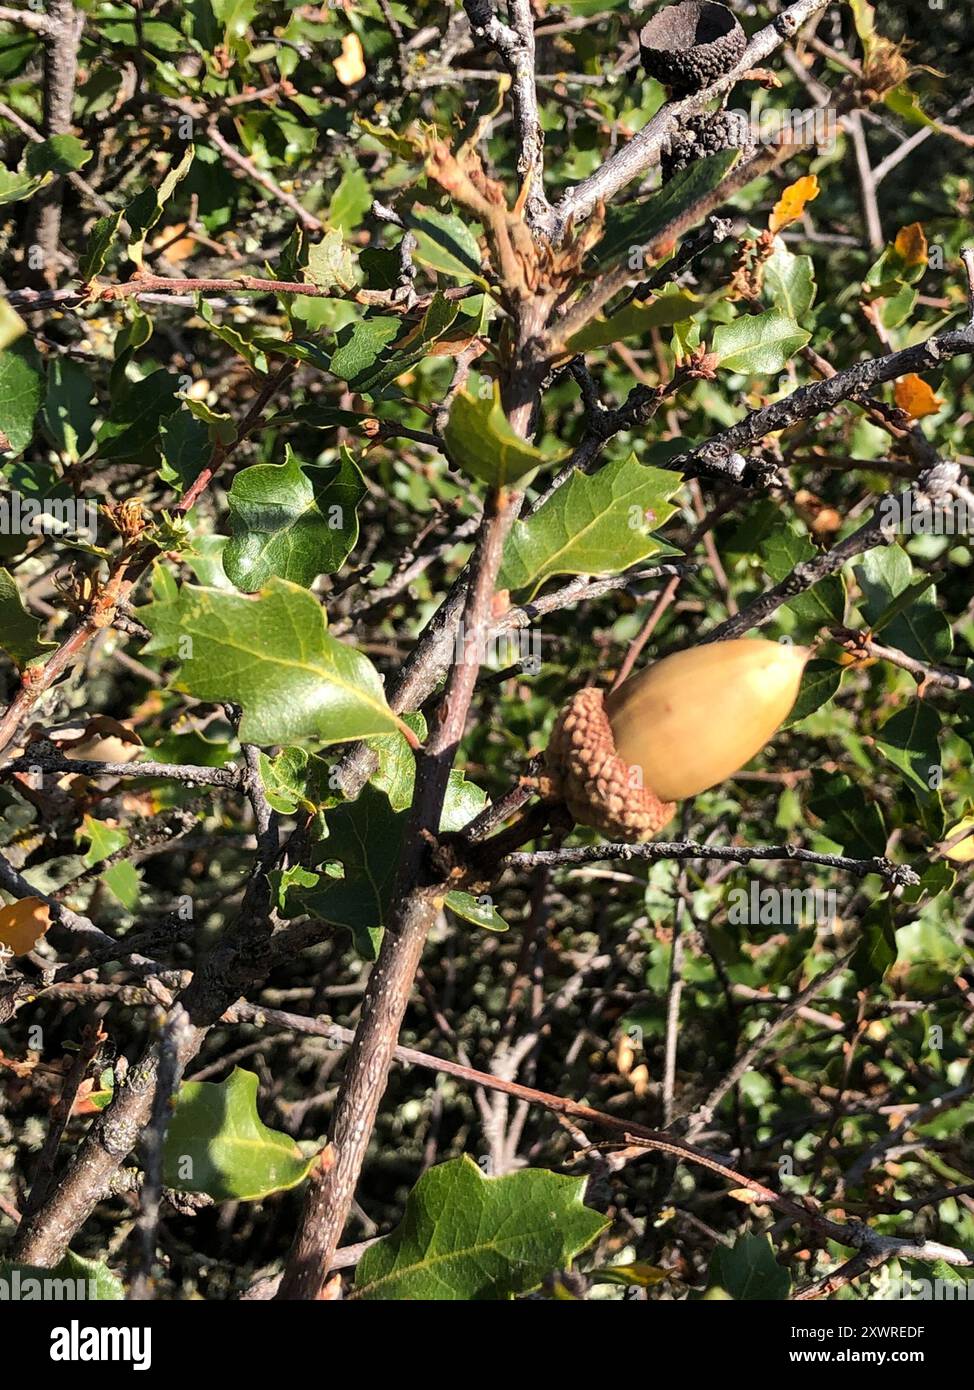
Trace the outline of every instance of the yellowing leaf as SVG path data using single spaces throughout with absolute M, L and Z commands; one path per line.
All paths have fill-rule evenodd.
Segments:
M 787 187 L 775 205 L 769 220 L 769 230 L 776 234 L 801 216 L 806 205 L 817 197 L 820 191 L 817 175 L 805 175 Z
M 897 406 L 917 420 L 937 412 L 943 404 L 943 400 L 935 394 L 930 386 L 916 374 L 908 374 L 897 381 L 894 388 L 894 395 Z
M 900 229 L 896 237 L 894 243 L 895 252 L 899 255 L 907 267 L 921 265 L 926 265 L 928 258 L 927 241 L 921 224 L 917 222 Z
M 28 897 L 0 908 L 0 944 L 9 947 L 15 955 L 24 955 L 31 951 L 45 934 L 51 923 L 51 912 L 46 902 L 36 897 Z
M 956 863 L 969 863 L 974 861 L 974 816 L 968 816 L 956 824 L 947 834 L 942 846 L 944 857 Z
M 334 62 L 335 72 L 343 86 L 351 86 L 360 81 L 366 74 L 366 69 L 361 41 L 356 34 L 350 33 L 343 38 L 341 55 Z

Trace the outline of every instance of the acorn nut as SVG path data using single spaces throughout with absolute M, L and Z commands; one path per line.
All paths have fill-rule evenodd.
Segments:
M 608 696 L 593 686 L 578 691 L 558 715 L 545 756 L 544 796 L 564 802 L 578 823 L 594 827 L 611 838 L 632 841 L 651 839 L 672 817 L 676 802 L 715 786 L 730 777 L 758 753 L 786 719 L 796 701 L 809 649 L 756 638 L 709 643 L 673 654 L 624 682 Z

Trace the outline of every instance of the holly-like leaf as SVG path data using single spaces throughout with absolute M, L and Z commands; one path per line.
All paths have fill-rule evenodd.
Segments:
M 939 745 L 940 715 L 928 702 L 917 699 L 891 716 L 882 726 L 876 735 L 876 745 L 880 752 L 903 773 L 921 802 L 935 796 L 940 784 L 941 763 Z
M 774 375 L 781 371 L 793 355 L 808 343 L 811 333 L 801 327 L 779 307 L 757 314 L 740 316 L 728 323 L 719 325 L 713 335 L 713 350 L 720 368 L 742 374 Z
M 709 1287 L 723 1289 L 735 1300 L 781 1301 L 788 1298 L 791 1282 L 789 1274 L 776 1260 L 773 1247 L 767 1235 L 750 1235 L 737 1240 L 732 1247 L 718 1244 L 711 1259 L 708 1283 Z
M 360 282 L 361 276 L 352 249 L 345 241 L 342 231 L 336 227 L 328 227 L 320 241 L 309 246 L 305 278 L 320 288 L 349 290 Z
M 99 274 L 103 269 L 110 251 L 119 232 L 124 213 L 120 210 L 103 216 L 96 221 L 86 240 L 85 248 L 79 259 L 78 266 L 79 277 L 84 281 L 89 281 Z
M 181 159 L 172 165 L 157 187 L 150 186 L 142 190 L 131 202 L 125 212 L 125 217 L 132 231 L 126 249 L 129 259 L 137 266 L 142 266 L 146 236 L 159 220 L 166 204 L 178 185 L 188 174 L 195 155 L 195 146 L 188 145 Z
M 43 1300 L 100 1301 L 124 1301 L 126 1295 L 123 1284 L 104 1263 L 87 1259 L 68 1250 L 57 1264 L 47 1267 L 11 1262 L 0 1263 L 0 1278 L 8 1288 L 10 1298 L 25 1301 Z
M 158 445 L 162 421 L 176 412 L 178 405 L 176 397 L 180 379 L 174 374 L 162 368 L 133 383 L 126 382 L 120 393 L 113 401 L 109 415 L 99 428 L 96 437 L 97 456 L 103 460 L 120 460 L 141 457 Z
M 242 590 L 254 593 L 274 575 L 306 587 L 320 574 L 338 572 L 359 538 L 357 508 L 365 492 L 364 479 L 346 447 L 342 449 L 338 469 L 301 464 L 288 445 L 283 465 L 258 464 L 237 473 L 228 496 L 233 534 L 223 553 L 224 568 L 231 581 Z
M 444 438 L 452 461 L 459 470 L 493 487 L 527 483 L 542 463 L 556 461 L 545 456 L 540 449 L 520 437 L 510 425 L 501 405 L 499 385 L 494 382 L 492 394 L 485 398 L 461 391 L 454 398 L 444 433 Z
M 38 635 L 43 625 L 41 621 L 30 614 L 24 607 L 15 581 L 7 569 L 0 567 L 0 647 L 9 655 L 19 668 L 23 669 L 30 662 L 44 655 L 46 650 L 56 645 L 52 642 L 41 640 Z
M 306 1177 L 318 1157 L 305 1158 L 292 1137 L 264 1126 L 257 1112 L 258 1077 L 253 1073 L 236 1068 L 224 1082 L 186 1082 L 181 1086 L 165 1138 L 162 1167 L 164 1185 L 179 1191 L 205 1193 L 215 1200 L 257 1200 L 269 1194 L 295 1187 Z
M 869 989 L 880 983 L 897 958 L 897 948 L 894 925 L 888 898 L 883 898 L 869 907 L 862 918 L 859 936 L 849 966 L 860 988 Z
M 863 790 L 843 775 L 832 775 L 816 770 L 813 776 L 813 792 L 808 803 L 809 811 L 823 822 L 823 832 L 851 857 L 868 858 L 884 855 L 886 847 L 887 834 L 880 811 L 876 804 L 863 794 Z
M 92 158 L 92 153 L 79 138 L 70 134 L 60 134 L 40 142 L 29 144 L 25 153 L 24 163 L 26 171 L 33 176 L 48 174 L 60 175 L 79 170 Z
M 806 665 L 799 694 L 789 715 L 782 727 L 787 728 L 805 718 L 829 702 L 839 692 L 844 668 L 831 661 L 823 660 L 812 660 Z
M 765 297 L 790 320 L 800 324 L 809 311 L 814 301 L 817 290 L 814 273 L 814 264 L 810 256 L 793 254 L 781 239 L 776 237 L 774 249 L 763 268 L 763 286 Z
M 85 454 L 91 445 L 96 411 L 92 401 L 94 393 L 90 373 L 68 358 L 54 358 L 50 364 L 43 415 L 43 423 L 59 451 L 71 462 L 75 462 Z
M 673 177 L 662 190 L 642 202 L 619 206 L 614 204 L 609 209 L 602 238 L 595 249 L 593 259 L 601 269 L 624 257 L 632 265 L 634 256 L 649 244 L 675 220 L 716 189 L 739 155 L 738 149 L 729 149 L 696 161 Z M 701 206 L 700 219 L 710 210 Z
M 417 241 L 414 259 L 428 268 L 460 282 L 470 282 L 486 287 L 481 264 L 481 255 L 476 235 L 455 213 L 446 213 L 417 203 L 406 213 L 405 222 Z
M 633 454 L 619 458 L 591 475 L 576 471 L 528 520 L 515 523 L 507 542 L 498 587 L 526 591 L 531 597 L 547 579 L 560 574 L 614 575 L 653 555 L 677 553 L 653 534 L 678 509 L 668 500 L 678 491 L 682 481 L 679 473 L 641 465 Z
M 304 911 L 351 932 L 356 951 L 368 961 L 377 957 L 390 904 L 407 815 L 393 811 L 385 795 L 367 786 L 355 801 L 342 806 L 328 815 L 328 837 L 317 846 L 316 866 L 336 861 L 342 868 L 342 878 L 320 874 L 314 886 L 299 886 L 287 896 L 285 912 L 292 916 Z
M 817 552 L 815 545 L 799 525 L 780 516 L 775 516 L 767 532 L 760 540 L 758 550 L 762 564 L 774 583 L 780 582 L 799 564 L 814 557 Z M 841 575 L 830 575 L 822 579 L 808 590 L 789 601 L 788 607 L 811 634 L 824 624 L 841 624 L 844 618 L 845 590 Z
M 487 1178 L 467 1155 L 429 1169 L 410 1192 L 401 1226 L 366 1251 L 357 1268 L 353 1299 L 426 1301 L 505 1300 L 535 1288 L 548 1273 L 568 1267 L 575 1256 L 595 1240 L 608 1224 L 604 1217 L 583 1205 L 585 1180 L 552 1173 L 542 1169 L 523 1169 L 495 1178 Z
M 242 706 L 241 740 L 261 745 L 286 744 L 307 736 L 322 744 L 334 744 L 402 729 L 402 721 L 388 708 L 379 675 L 365 656 L 327 633 L 325 613 L 315 597 L 299 586 L 274 577 L 254 599 L 217 589 L 184 585 L 178 590 L 164 578 L 155 587 L 157 600 L 137 611 L 154 635 L 144 650 L 181 659 L 179 686 L 199 699 L 213 702 L 231 701 Z
M 489 895 L 474 896 L 460 891 L 452 891 L 445 896 L 445 904 L 455 915 L 483 929 L 494 932 L 505 932 L 509 929 L 507 923 L 497 910 Z
M 33 436 L 35 420 L 44 398 L 44 380 L 39 355 L 31 342 L 21 339 L 0 353 L 0 456 L 21 454 L 30 443 Z
M 656 327 L 669 327 L 690 318 L 701 309 L 702 303 L 699 298 L 685 290 L 668 287 L 667 291 L 646 304 L 635 300 L 608 318 L 598 317 L 569 339 L 567 346 L 571 352 L 584 352 L 619 342 L 627 338 L 641 335 Z

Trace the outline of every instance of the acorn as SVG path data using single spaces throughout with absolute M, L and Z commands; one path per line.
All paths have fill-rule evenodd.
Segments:
M 793 645 L 748 638 L 702 645 L 670 655 L 628 680 L 607 696 L 595 686 L 578 691 L 558 715 L 545 756 L 546 776 L 541 789 L 548 800 L 563 801 L 577 822 L 595 828 L 613 839 L 636 841 L 651 839 L 673 816 L 676 802 L 713 787 L 733 775 L 763 748 L 787 717 L 797 698 L 809 649 Z
M 713 0 L 686 0 L 661 10 L 644 26 L 640 34 L 640 48 L 643 65 L 647 73 L 668 88 L 672 97 L 678 99 L 702 90 L 738 64 L 746 49 L 746 36 L 735 16 L 726 6 Z

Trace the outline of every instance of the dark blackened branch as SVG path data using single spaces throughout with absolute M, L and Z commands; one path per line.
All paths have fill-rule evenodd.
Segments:
M 769 621 L 780 607 L 839 570 L 849 561 L 878 546 L 891 544 L 896 540 L 898 520 L 929 511 L 947 502 L 960 472 L 957 464 L 941 463 L 921 474 L 914 486 L 899 493 L 890 493 L 881 498 L 863 526 L 832 548 L 796 565 L 788 575 L 701 639 L 706 642 L 736 638 Z
M 655 270 L 649 278 L 633 288 L 617 306 L 618 310 L 634 300 L 642 300 L 652 293 L 656 293 L 679 277 L 695 259 L 713 246 L 718 245 L 730 236 L 732 228 L 730 219 L 711 215 L 703 226 L 686 237 L 673 257 Z
M 464 8 L 474 34 L 489 44 L 497 52 L 510 76 L 516 136 L 519 148 L 517 166 L 525 193 L 525 212 L 528 225 L 536 232 L 552 238 L 555 226 L 553 213 L 544 191 L 543 135 L 536 89 L 534 21 L 530 0 L 507 0 L 510 24 L 503 22 L 494 11 L 490 0 L 464 0 Z
M 703 844 L 690 841 L 671 842 L 656 841 L 647 843 L 604 843 L 588 846 L 514 853 L 501 860 L 501 867 L 519 870 L 532 869 L 540 865 L 555 867 L 575 867 L 607 860 L 649 862 L 701 859 L 740 864 L 781 861 L 815 865 L 845 871 L 860 879 L 874 873 L 892 886 L 911 885 L 920 882 L 917 873 L 908 866 L 896 864 L 883 857 L 859 859 L 810 851 L 793 845 L 747 847 Z
M 834 409 L 843 402 L 857 400 L 873 388 L 906 375 L 938 369 L 954 357 L 974 352 L 974 321 L 963 328 L 931 336 L 924 342 L 887 355 L 859 362 L 825 379 L 804 386 L 778 401 L 748 414 L 736 424 L 664 465 L 689 476 L 725 478 L 752 486 L 756 467 L 744 459 L 741 453 L 771 434 Z
M 182 782 L 189 788 L 197 785 L 236 788 L 242 785 L 242 771 L 231 764 L 216 768 L 191 765 L 152 762 L 118 763 L 66 758 L 49 744 L 45 746 L 32 744 L 32 752 L 18 757 L 0 771 L 0 775 L 15 773 L 30 774 L 39 772 L 55 775 L 81 775 L 89 777 L 124 778 L 158 778 Z

